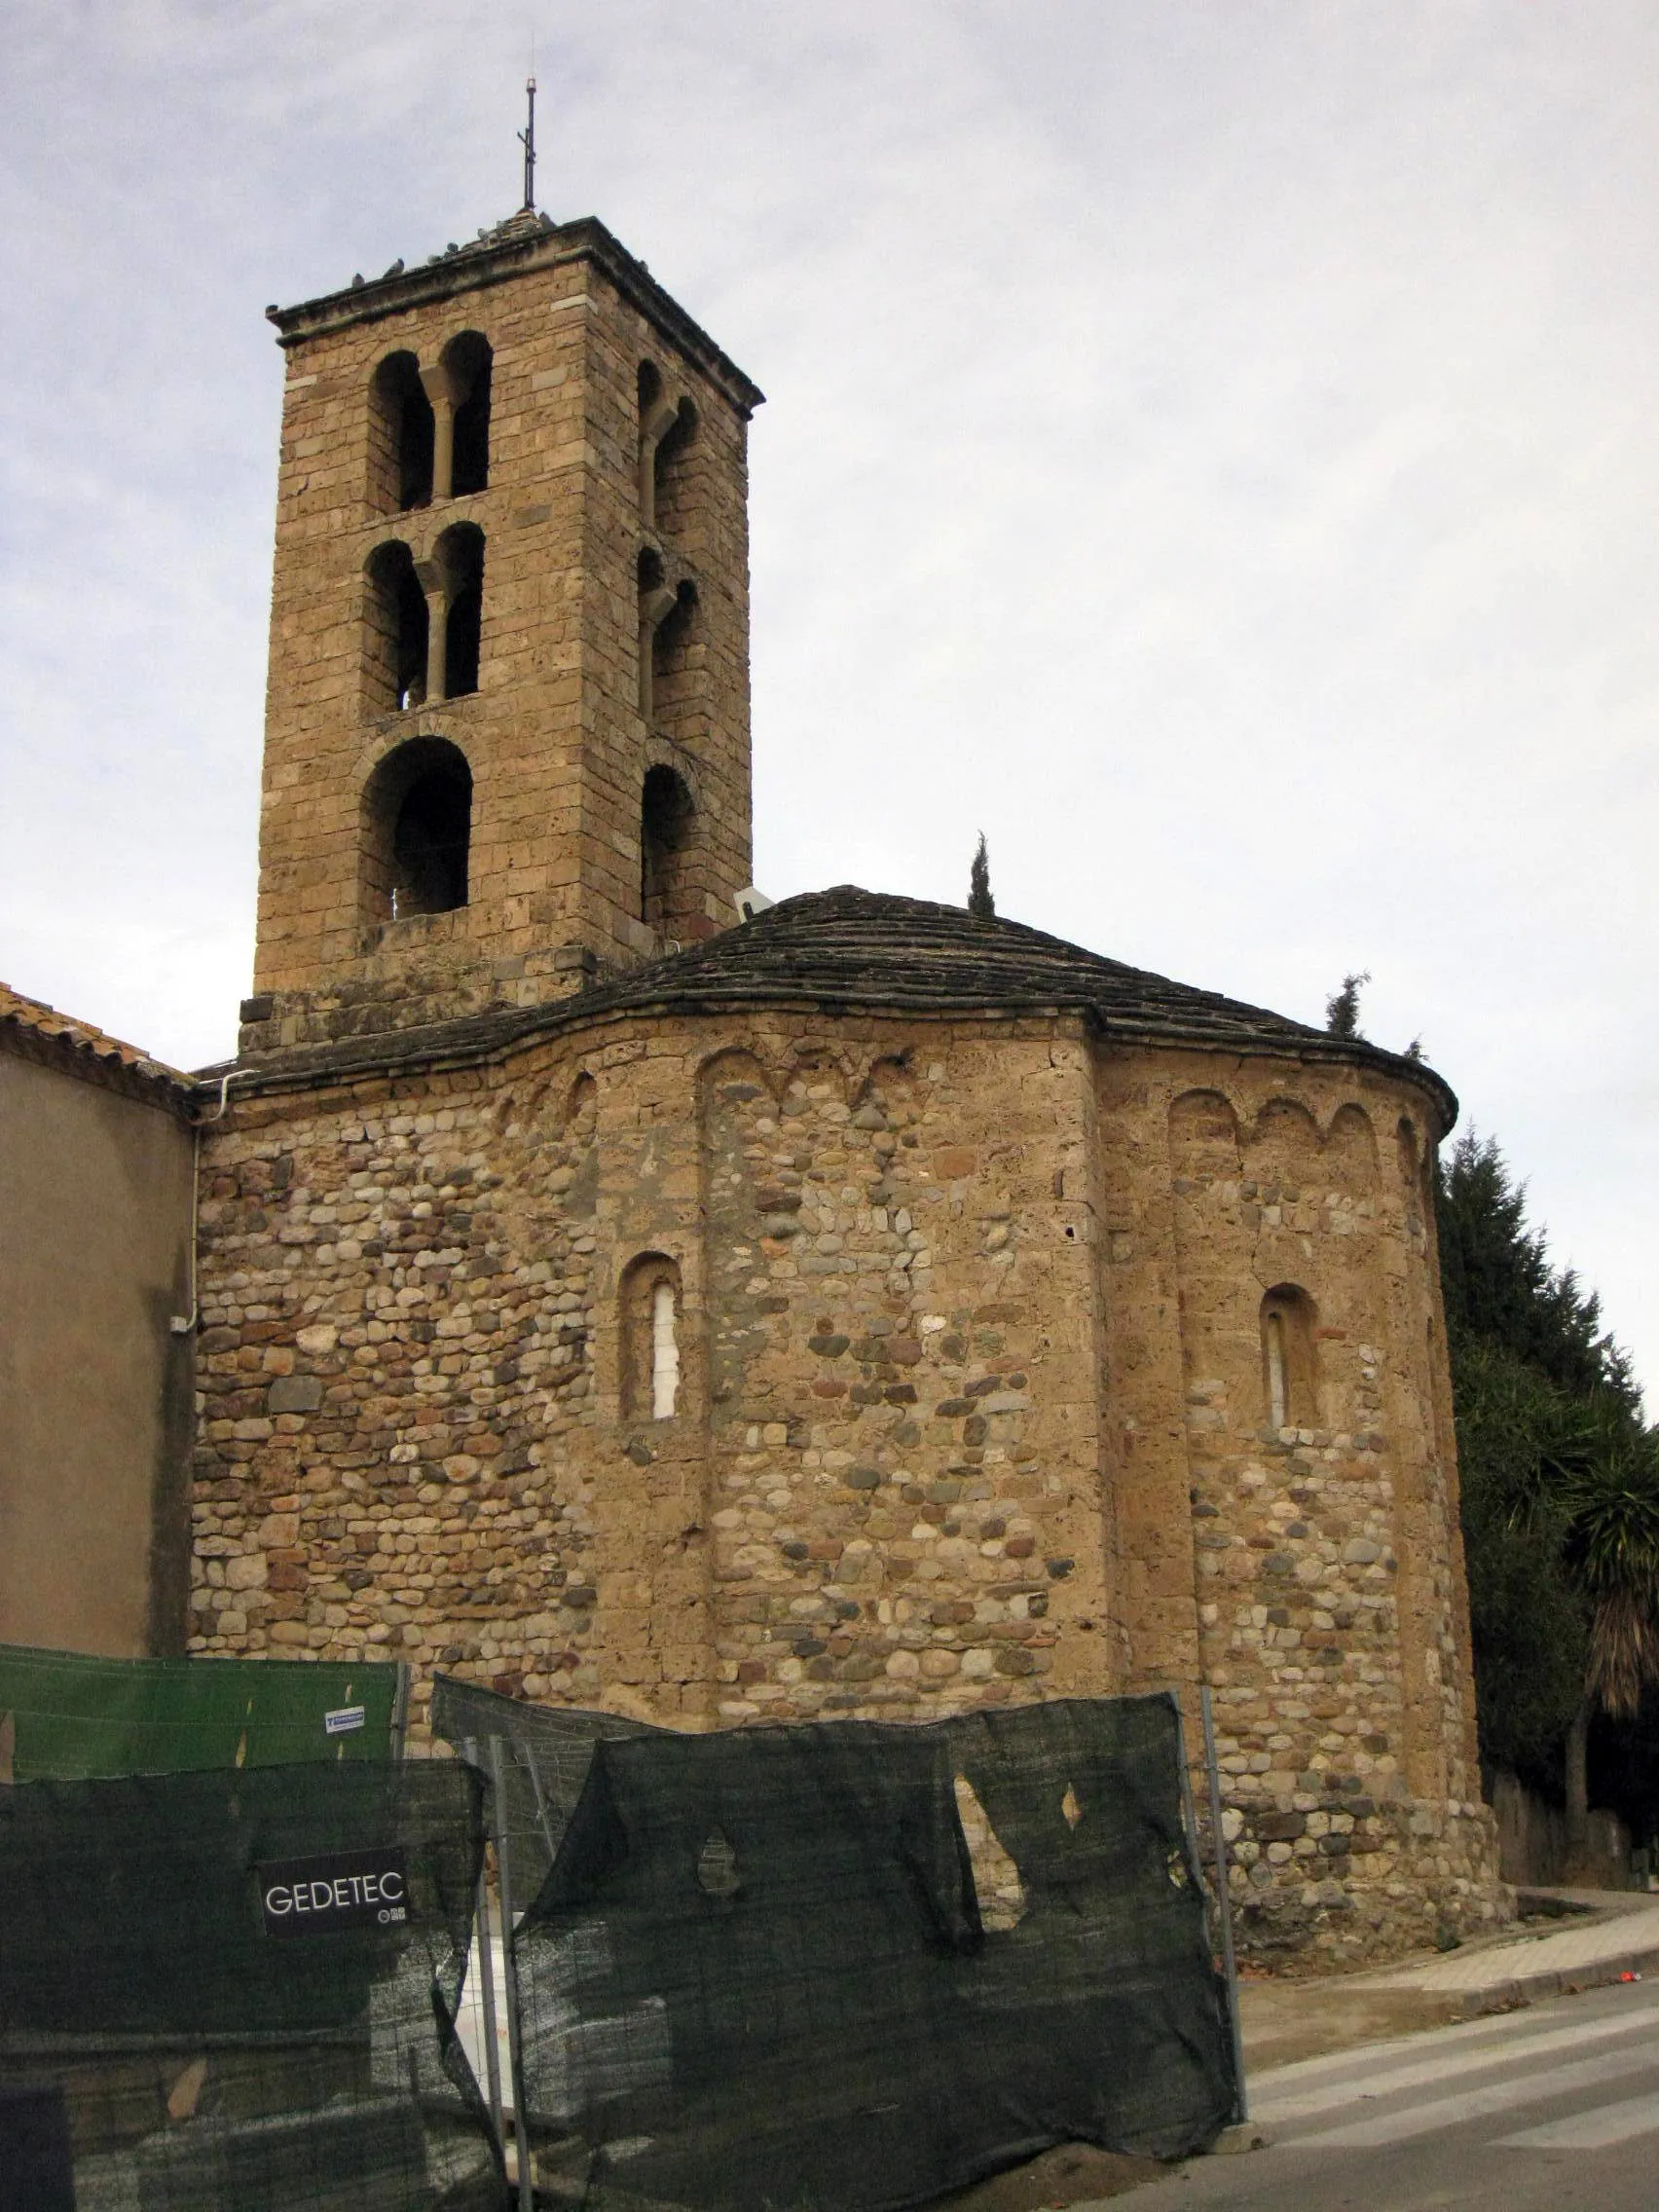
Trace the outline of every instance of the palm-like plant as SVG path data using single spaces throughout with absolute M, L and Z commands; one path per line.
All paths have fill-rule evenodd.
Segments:
M 1589 1723 L 1598 1709 L 1616 1718 L 1634 1718 L 1645 1685 L 1659 1683 L 1659 1432 L 1646 1430 L 1618 1398 L 1603 1391 L 1590 1402 L 1585 1452 L 1570 1472 L 1563 1497 L 1569 1518 L 1566 1548 L 1567 1566 L 1588 1606 L 1589 1634 L 1584 1694 L 1566 1748 L 1568 1840 L 1582 1845 L 1587 1822 L 1586 1753 Z

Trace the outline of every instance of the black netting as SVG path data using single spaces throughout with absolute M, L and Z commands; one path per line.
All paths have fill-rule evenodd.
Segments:
M 323 1765 L 18 1786 L 0 1790 L 0 2174 L 11 2157 L 29 2159 L 40 2212 L 61 2203 L 92 2212 L 498 2212 L 506 2199 L 501 2158 L 455 2029 L 483 1853 L 480 1778 L 462 1764 L 420 1762 L 401 1766 Z
M 510 1837 L 516 1904 L 522 1906 L 540 1889 L 584 1788 L 595 1745 L 603 1738 L 668 1735 L 673 1732 L 617 1715 L 532 1705 L 440 1674 L 434 1679 L 430 1710 L 431 1734 L 462 1753 L 470 1743 L 486 1765 L 489 1743 L 498 1739 L 509 1752 L 503 1768 L 503 1802 L 494 1815 L 498 1829 L 504 1825 Z
M 543 2181 L 559 2199 L 608 2208 L 685 2207 L 710 2212 L 867 2212 L 915 2204 L 1067 2139 L 1166 2157 L 1200 2148 L 1234 2116 L 1235 2087 L 1224 1984 L 1213 1966 L 1184 1804 L 1179 1719 L 1171 1698 L 1058 1702 L 915 1727 L 852 1722 L 683 1736 L 655 1731 L 620 1738 L 607 1715 L 565 1716 L 585 1734 L 588 1771 L 549 1876 L 516 1932 L 525 2098 Z

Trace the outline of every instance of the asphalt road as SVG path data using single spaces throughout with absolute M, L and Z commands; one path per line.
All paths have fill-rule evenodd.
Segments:
M 1233 2208 L 1245 2212 L 1421 2212 L 1421 2208 L 1457 2206 L 1468 2212 L 1659 2212 L 1659 1981 L 1559 1999 L 1499 2019 L 1483 2020 L 1277 2069 L 1252 2083 L 1251 2113 L 1272 2138 L 1263 2151 L 1193 2160 L 1173 2176 L 1115 2200 L 1142 2212 Z

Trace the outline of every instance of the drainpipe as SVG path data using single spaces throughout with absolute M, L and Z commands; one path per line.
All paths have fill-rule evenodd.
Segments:
M 255 1073 L 252 1069 L 232 1068 L 221 1077 L 217 1107 L 193 1123 L 189 1294 L 190 1311 L 186 1314 L 174 1314 L 169 1317 L 169 1331 L 175 1337 L 194 1336 L 199 1324 L 199 1208 L 201 1133 L 203 1128 L 220 1121 L 226 1114 L 230 1085 L 238 1078 Z

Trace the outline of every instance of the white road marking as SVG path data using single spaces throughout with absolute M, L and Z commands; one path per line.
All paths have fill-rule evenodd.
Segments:
M 1611 2146 L 1659 2129 L 1659 2093 L 1617 2103 L 1498 2139 L 1497 2147 L 1524 2149 L 1591 2150 Z
M 1399 2036 L 1265 2070 L 1260 2080 L 1265 2094 L 1290 2084 L 1379 2069 L 1398 2059 L 1405 2046 Z M 1474 2042 L 1497 2047 L 1526 2038 L 1553 2018 L 1560 2017 L 1559 2007 L 1553 2003 L 1538 2015 L 1529 2009 L 1510 2014 L 1489 2015 L 1432 2030 L 1412 2038 L 1410 2048 L 1432 2043 L 1435 2048 L 1459 2048 Z M 1659 2033 L 1659 2002 L 1655 2002 L 1653 1983 L 1624 1991 L 1632 2009 L 1619 2016 L 1628 2019 L 1646 2018 Z
M 1272 2082 L 1251 2092 L 1251 2117 L 1280 2122 L 1313 2116 L 1364 2098 L 1382 2098 L 1456 2076 L 1527 2061 L 1538 2055 L 1636 2035 L 1654 2036 L 1655 2023 L 1649 2013 L 1566 2027 L 1499 2044 L 1489 2044 L 1373 2069 L 1346 2080 L 1304 2088 L 1293 2084 L 1276 2093 Z
M 1290 2139 L 1289 2149 L 1378 2147 L 1443 2129 L 1548 2098 L 1597 2086 L 1625 2075 L 1659 2067 L 1659 2048 L 1649 2046 L 1639 2051 L 1608 2052 L 1574 2065 L 1543 2069 L 1456 2096 L 1438 2099 L 1309 2136 Z

